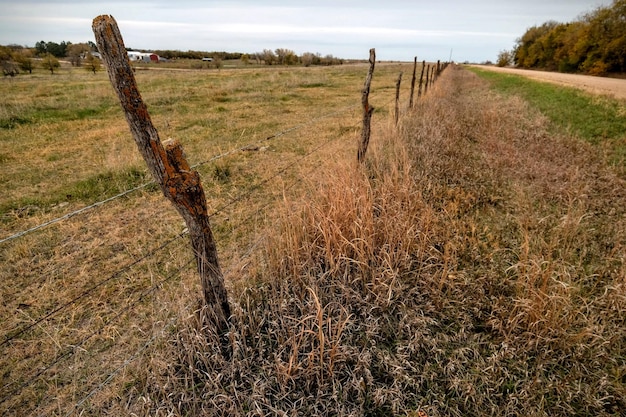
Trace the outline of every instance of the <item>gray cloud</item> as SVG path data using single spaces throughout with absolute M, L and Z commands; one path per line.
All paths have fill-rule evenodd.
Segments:
M 592 1 L 572 0 L 535 0 L 515 1 L 497 0 L 385 1 L 357 0 L 335 1 L 325 0 L 288 2 L 274 0 L 196 1 L 192 0 L 170 1 L 109 1 L 105 3 L 90 1 L 25 1 L 5 2 L 0 7 L 0 44 L 16 43 L 33 46 L 38 40 L 82 42 L 93 39 L 91 20 L 99 14 L 112 14 L 118 22 L 127 46 L 146 49 L 215 50 L 254 52 L 264 49 L 289 48 L 301 53 L 309 51 L 349 58 L 364 58 L 370 47 L 377 47 L 377 54 L 381 59 L 410 60 L 415 55 L 428 59 L 447 59 L 452 48 L 456 59 L 473 61 L 494 60 L 499 50 L 511 48 L 528 27 L 550 20 L 570 21 L 600 5 L 612 4 L 611 0 Z

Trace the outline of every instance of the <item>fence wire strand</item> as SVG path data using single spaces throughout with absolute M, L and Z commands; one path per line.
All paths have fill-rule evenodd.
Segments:
M 26 387 L 31 385 L 45 373 L 65 359 L 70 357 L 92 338 L 103 331 L 108 326 L 109 326 L 119 319 L 123 314 L 129 311 L 139 304 L 145 297 L 158 290 L 163 285 L 170 281 L 179 274 L 186 267 L 194 262 L 194 260 L 189 260 L 174 272 L 141 293 L 134 301 L 129 303 L 99 327 L 88 335 L 84 337 L 74 344 L 68 344 L 69 348 L 63 353 L 59 355 L 51 362 L 40 370 L 32 377 L 20 384 L 6 395 L 0 399 L 0 404 L 4 403 L 9 398 L 17 394 Z M 3 386 L 4 389 L 8 387 L 12 384 L 10 383 Z
M 59 306 L 33 322 L 23 327 L 14 333 L 8 332 L 9 336 L 6 336 L 4 340 L 0 343 L 0 347 L 2 347 L 44 321 L 48 320 L 63 310 L 89 295 L 97 289 L 105 284 L 113 281 L 120 277 L 125 272 L 149 258 L 153 256 L 158 252 L 164 249 L 174 242 L 183 237 L 188 232 L 183 232 L 178 235 L 153 249 L 145 255 L 131 262 L 118 270 L 102 281 L 101 281 L 85 290 L 80 294 L 69 301 Z
M 83 398 L 75 404 L 72 408 L 64 417 L 68 417 L 72 415 L 93 396 L 107 386 L 114 378 L 118 374 L 124 369 L 140 357 L 142 353 L 158 340 L 160 336 L 164 335 L 169 328 L 173 327 L 178 319 L 178 317 L 174 315 L 169 321 L 161 330 L 154 335 L 131 356 L 127 359 L 118 367 L 111 372 L 97 387 L 93 389 Z M 254 251 L 266 238 L 266 236 L 261 236 L 250 245 L 240 260 L 241 261 L 249 258 Z M 234 271 L 236 265 L 231 265 L 224 273 L 225 276 Z

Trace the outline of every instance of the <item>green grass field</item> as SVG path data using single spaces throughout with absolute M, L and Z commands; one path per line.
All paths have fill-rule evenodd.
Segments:
M 412 64 L 377 64 L 370 101 L 376 108 L 370 149 L 363 167 L 355 164 L 361 117 L 360 93 L 367 69 L 363 64 L 321 68 L 261 68 L 186 71 L 137 70 L 138 85 L 162 138 L 178 138 L 203 179 L 233 311 L 228 341 L 229 357 L 222 355 L 223 343 L 198 321 L 199 285 L 182 220 L 155 187 L 148 187 L 1 245 L 2 342 L 0 408 L 5 415 L 282 415 L 445 416 L 620 415 L 626 407 L 626 210 L 620 104 L 559 88 L 450 67 L 413 109 L 406 109 Z M 5 101 L 0 106 L 0 178 L 6 186 L 0 201 L 2 238 L 150 181 L 105 74 L 66 69 L 58 75 L 3 79 L 0 88 Z M 402 116 L 397 127 L 393 123 L 394 82 L 403 70 Z

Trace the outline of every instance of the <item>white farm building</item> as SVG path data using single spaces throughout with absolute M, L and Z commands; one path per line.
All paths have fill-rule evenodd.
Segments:
M 161 57 L 154 53 L 148 52 L 128 51 L 128 57 L 131 62 L 143 62 L 148 63 L 153 62 L 157 63 L 159 62 L 166 61 L 166 59 Z

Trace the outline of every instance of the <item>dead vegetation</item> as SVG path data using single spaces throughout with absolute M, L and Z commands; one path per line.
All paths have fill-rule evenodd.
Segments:
M 601 151 L 574 138 L 551 135 L 545 119 L 519 99 L 499 97 L 473 74 L 452 67 L 404 119 L 397 134 L 391 127 L 378 133 L 366 165 L 359 169 L 341 161 L 310 179 L 308 199 L 285 197 L 277 225 L 254 261 L 241 270 L 233 290 L 234 317 L 229 339 L 232 357 L 222 357 L 219 344 L 181 301 L 179 321 L 163 343 L 131 371 L 136 378 L 118 402 L 93 402 L 91 406 L 102 414 L 177 415 L 364 415 L 369 416 L 416 415 L 420 410 L 429 416 L 504 415 L 620 415 L 626 407 L 626 265 L 625 181 L 603 159 Z
M 2 413 L 9 415 L 302 415 L 429 416 L 620 415 L 626 407 L 626 266 L 625 181 L 623 167 L 612 166 L 603 150 L 571 137 L 555 135 L 547 120 L 520 99 L 500 97 L 472 73 L 451 67 L 395 128 L 378 89 L 375 131 L 365 165 L 357 169 L 354 117 L 333 117 L 288 141 L 264 141 L 269 149 L 223 158 L 200 169 L 214 199 L 210 203 L 220 241 L 234 313 L 227 358 L 222 355 L 222 345 L 197 320 L 198 283 L 180 220 L 159 194 L 148 189 L 90 213 L 86 219 L 77 217 L 2 247 L 2 325 L 5 338 L 27 324 L 33 328 L 2 345 Z M 146 94 L 166 135 L 188 137 L 190 153 L 201 160 L 234 147 L 264 139 L 286 123 L 291 126 L 310 119 L 310 109 L 339 96 L 341 106 L 352 103 L 362 81 L 360 72 L 349 68 L 333 73 L 282 70 L 184 78 L 186 88 L 177 88 L 170 77 L 148 75 Z M 55 147 L 61 123 L 40 123 L 43 113 L 34 114 L 21 125 L 5 129 L 3 140 L 21 144 L 14 160 L 27 159 L 27 148 L 44 149 L 24 166 L 1 158 L 4 178 L 14 178 L 2 202 L 12 209 L 13 196 L 32 194 L 32 213 L 2 212 L 5 231 L 17 231 L 68 209 L 52 195 L 73 159 Z M 136 160 L 111 108 L 103 108 L 95 130 L 66 136 L 63 146 L 85 153 L 104 139 L 110 149 L 88 163 L 79 178 L 98 178 L 103 164 L 131 173 Z M 200 96 L 205 89 L 217 89 L 210 112 Z M 230 207 L 232 198 L 249 192 L 251 183 L 259 192 Z M 206 128 L 213 129 L 220 141 L 206 145 Z M 93 98 L 109 96 L 100 78 Z M 390 87 L 397 76 L 395 65 L 385 75 Z M 35 322 L 60 306 L 66 306 L 60 314 Z M 273 177 L 278 161 L 290 170 Z M 44 176 L 31 168 L 43 165 L 52 170 Z M 223 112 L 240 122 L 225 126 Z M 373 80 L 383 86 L 383 65 Z M 260 125 L 260 114 L 276 116 Z M 82 129 L 94 123 L 77 120 Z M 308 154 L 321 145 L 324 152 Z

